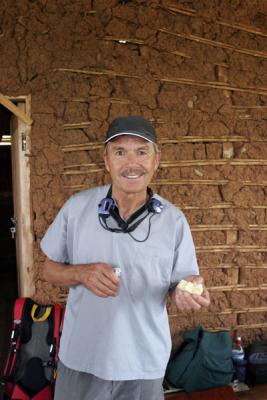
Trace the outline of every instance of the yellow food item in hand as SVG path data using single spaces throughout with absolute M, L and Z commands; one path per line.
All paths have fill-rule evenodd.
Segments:
M 183 280 L 181 280 L 178 285 L 178 289 L 179 287 L 180 289 L 188 292 L 192 294 L 194 294 L 201 295 L 203 291 L 203 285 L 199 283 L 194 283 L 189 281 Z

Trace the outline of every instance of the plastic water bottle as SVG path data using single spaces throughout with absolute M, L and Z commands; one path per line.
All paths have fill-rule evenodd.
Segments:
M 244 382 L 246 378 L 246 373 L 247 361 L 243 358 L 245 358 L 245 354 L 243 346 L 241 337 L 237 336 L 233 344 L 232 353 L 232 358 L 234 366 L 235 372 L 234 377 L 235 379 L 235 383 L 242 382 Z
M 239 360 L 243 360 L 245 355 L 243 347 L 242 342 L 241 336 L 237 336 L 235 339 L 235 342 L 233 343 L 232 354 L 232 358 L 234 362 Z

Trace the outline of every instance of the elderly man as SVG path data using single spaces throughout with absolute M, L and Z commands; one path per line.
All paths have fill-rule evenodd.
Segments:
M 105 142 L 104 156 L 105 166 L 110 175 L 112 184 L 93 188 L 74 195 L 65 203 L 40 244 L 47 257 L 44 267 L 44 277 L 51 283 L 70 288 L 68 298 L 59 356 L 60 360 L 55 393 L 55 400 L 163 400 L 162 383 L 171 348 L 171 342 L 166 305 L 166 295 L 170 293 L 174 302 L 179 310 L 198 310 L 209 305 L 209 294 L 205 288 L 201 295 L 188 293 L 176 286 L 182 279 L 198 283 L 204 283 L 199 275 L 194 246 L 188 224 L 182 212 L 168 201 L 153 193 L 148 186 L 159 165 L 160 156 L 154 127 L 140 115 L 116 118 L 110 125 Z

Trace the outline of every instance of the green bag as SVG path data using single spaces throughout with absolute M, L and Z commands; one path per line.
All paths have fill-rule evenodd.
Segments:
M 229 333 L 225 331 L 213 332 L 206 331 L 200 326 L 192 330 L 185 332 L 184 337 L 184 342 L 178 350 L 173 359 L 169 361 L 166 372 L 165 381 L 172 386 L 182 388 L 187 392 L 191 392 L 205 390 L 226 385 L 231 382 L 234 372 L 232 358 L 232 341 Z

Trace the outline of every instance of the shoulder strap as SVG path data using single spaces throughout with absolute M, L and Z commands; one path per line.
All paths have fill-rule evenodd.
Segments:
M 11 376 L 16 360 L 18 351 L 21 344 L 20 335 L 21 337 L 21 326 L 23 313 L 25 305 L 27 298 L 18 298 L 15 302 L 14 306 L 12 330 L 11 332 L 10 345 L 9 351 L 7 356 L 7 360 L 5 365 L 3 379 L 5 381 Z
M 17 298 L 15 302 L 14 309 L 14 322 L 17 321 L 21 322 L 22 317 L 23 313 L 24 306 L 27 299 L 22 297 L 21 298 Z
M 33 304 L 31 311 L 31 317 L 34 322 L 42 322 L 47 320 L 47 319 L 50 315 L 52 310 L 52 306 L 48 306 L 45 308 L 45 312 L 39 317 L 36 316 L 36 311 L 38 308 L 39 307 L 38 304 Z
M 52 342 L 50 346 L 50 356 L 52 360 L 51 364 L 53 368 L 53 379 L 55 383 L 55 381 L 57 374 L 57 367 L 58 359 L 59 345 L 60 337 L 62 329 L 64 317 L 64 311 L 63 307 L 59 304 L 55 304 L 53 307 L 53 335 Z
M 54 337 L 56 349 L 56 355 L 57 355 L 59 347 L 59 343 L 61 331 L 62 330 L 63 318 L 63 309 L 60 304 L 55 304 L 54 307 Z

